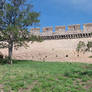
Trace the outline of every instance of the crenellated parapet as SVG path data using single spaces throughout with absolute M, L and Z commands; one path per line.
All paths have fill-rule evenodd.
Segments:
M 30 33 L 30 34 L 38 36 L 40 35 L 40 28 L 31 28 Z
M 77 34 L 82 32 L 80 26 L 80 24 L 76 24 L 74 25 L 69 25 L 68 28 L 67 33 L 70 34 Z
M 41 30 L 44 32 L 48 32 L 53 31 L 53 27 L 45 27 Z
M 58 35 L 63 34 L 65 34 L 65 28 L 67 27 L 63 26 L 57 26 L 56 25 L 54 34 Z
M 53 27 L 45 27 L 41 29 L 43 30 L 42 31 L 41 36 L 52 36 L 53 31 Z
M 87 23 L 89 24 L 83 24 L 83 32 L 92 32 L 92 23 Z
M 66 30 L 66 26 L 55 26 L 55 32 L 53 32 L 53 28 L 54 29 L 51 25 L 51 27 L 44 27 L 42 28 L 42 32 L 40 32 L 40 28 L 32 28 L 30 31 L 31 34 L 34 35 L 39 36 L 45 39 L 67 39 L 76 38 L 87 37 L 91 37 L 92 35 L 91 36 L 92 32 L 92 23 L 87 23 L 89 24 L 83 24 L 83 29 L 81 29 L 81 25 L 80 24 L 76 24 L 70 25 L 68 26 L 68 30 Z
M 67 27 L 63 26 L 56 26 L 55 29 L 55 31 L 61 31 L 59 32 L 65 31 L 65 28 Z
M 75 31 L 80 30 L 80 24 L 76 24 L 74 25 L 69 25 L 68 27 L 68 31 Z

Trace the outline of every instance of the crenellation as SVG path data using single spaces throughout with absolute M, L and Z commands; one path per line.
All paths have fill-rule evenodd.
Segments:
M 68 31 L 72 31 L 81 30 L 80 25 L 81 24 L 78 24 L 74 25 L 69 25 L 68 27 Z
M 53 27 L 44 27 L 42 30 L 41 36 L 52 36 L 53 31 Z
M 32 28 L 31 31 L 40 31 L 40 28 Z
M 31 34 L 34 35 L 39 36 L 40 34 L 40 28 L 32 28 L 30 31 Z
M 86 32 L 92 32 L 92 23 L 87 23 L 89 24 L 83 24 L 83 31 Z
M 67 27 L 63 26 L 56 26 L 55 29 L 55 31 L 65 31 L 65 28 Z
M 45 27 L 41 30 L 44 32 L 53 31 L 53 27 Z
M 92 23 L 87 23 L 89 24 L 83 24 L 83 30 L 81 30 L 80 24 L 76 24 L 70 25 L 68 26 L 68 30 L 66 30 L 66 26 L 56 26 L 55 28 L 55 32 L 53 32 L 53 27 L 46 27 L 42 28 L 42 32 L 40 32 L 40 28 L 32 28 L 30 32 L 31 32 L 31 34 L 39 36 L 46 40 L 47 39 L 70 39 L 81 38 L 85 37 L 83 38 L 88 37 L 92 37 L 91 32 L 92 34 Z
M 68 31 L 74 31 L 75 30 L 75 26 L 73 25 L 69 25 L 68 27 Z
M 81 30 L 81 25 L 80 24 L 76 24 L 75 26 L 75 30 Z
M 65 34 L 65 26 L 57 26 L 56 25 L 54 34 L 56 35 Z

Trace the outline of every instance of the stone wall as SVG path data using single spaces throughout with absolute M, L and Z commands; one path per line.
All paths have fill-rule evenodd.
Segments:
M 80 24 L 75 24 L 77 25 L 69 25 L 68 27 L 68 31 L 73 31 L 82 30 L 80 28 Z
M 56 25 L 54 34 L 56 35 L 60 35 L 65 34 L 65 28 L 67 27 L 63 26 L 57 26 Z
M 44 27 L 42 30 L 41 36 L 52 36 L 53 31 L 53 27 Z
M 53 27 L 46 27 L 42 28 L 42 32 L 40 32 L 40 28 L 32 28 L 30 32 L 31 34 L 39 36 L 43 38 L 44 40 L 49 39 L 65 39 L 80 38 L 86 38 L 87 36 L 87 38 L 92 36 L 91 34 L 92 30 L 92 23 L 87 23 L 89 24 L 83 24 L 83 29 L 81 29 L 81 25 L 80 24 L 76 24 L 70 25 L 68 26 L 68 30 L 66 30 L 66 26 L 56 26 L 55 28 L 55 32 L 53 32 Z
M 92 23 L 87 23 L 89 24 L 84 24 L 83 27 L 83 31 L 86 32 L 92 32 Z
M 30 34 L 33 35 L 39 36 L 40 34 L 40 28 L 33 28 L 30 30 Z

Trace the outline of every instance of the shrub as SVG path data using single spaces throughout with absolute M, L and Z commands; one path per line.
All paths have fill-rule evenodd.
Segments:
M 92 49 L 92 42 L 90 40 L 87 45 L 87 49 L 90 50 L 91 47 Z
M 0 51 L 0 58 L 3 59 L 3 55 Z
M 85 43 L 83 41 L 79 41 L 79 44 L 78 42 L 76 50 L 79 54 L 80 51 L 83 51 L 84 46 L 85 48 Z
M 5 58 L 0 58 L 0 64 L 8 64 L 9 63 L 9 59 L 6 55 Z

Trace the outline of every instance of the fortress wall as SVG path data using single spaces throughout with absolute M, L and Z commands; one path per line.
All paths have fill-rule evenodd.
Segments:
M 78 34 L 82 32 L 80 26 L 80 24 L 75 24 L 77 25 L 70 25 L 69 24 L 68 29 L 66 33 L 67 34 Z
M 68 39 L 52 40 L 46 40 L 40 43 L 38 42 L 31 43 L 31 42 L 28 43 L 29 47 L 27 48 L 21 47 L 17 49 L 19 50 L 14 49 L 13 52 L 13 59 L 22 60 L 32 60 L 36 61 L 34 60 L 41 61 L 46 61 L 55 62 L 53 61 L 57 62 L 55 61 L 64 62 L 64 61 L 67 62 L 65 61 L 70 62 L 79 62 L 92 63 L 92 58 L 87 58 L 90 56 L 92 56 L 92 52 L 87 52 L 85 53 L 81 52 L 80 51 L 79 56 L 78 58 L 78 53 L 76 51 L 77 43 L 78 45 L 79 41 L 84 41 L 87 45 L 88 41 L 92 41 L 92 38 L 81 38 L 79 39 Z M 0 49 L 0 50 L 4 55 L 8 55 L 8 49 Z M 68 57 L 65 56 L 68 55 Z
M 57 26 L 56 25 L 54 34 L 57 35 L 65 34 L 65 26 Z
M 68 31 L 77 31 L 81 30 L 80 25 L 81 24 L 78 24 L 74 25 L 69 25 L 68 27 Z
M 55 31 L 62 31 L 60 32 L 65 31 L 65 26 L 56 26 L 55 29 Z
M 30 34 L 38 36 L 40 35 L 40 28 L 33 28 L 30 30 Z
M 42 30 L 41 36 L 52 36 L 53 31 L 53 27 L 44 27 Z
M 81 29 L 80 24 L 76 24 L 70 25 L 69 24 L 67 32 L 65 28 L 67 27 L 63 26 L 56 26 L 55 28 L 55 32 L 53 32 L 53 27 L 52 26 L 50 27 L 44 27 L 42 30 L 42 32 L 40 32 L 40 28 L 35 28 L 31 29 L 32 34 L 41 36 L 44 40 L 46 40 L 50 39 L 48 40 L 53 39 L 66 39 L 81 38 L 85 38 L 92 37 L 91 33 L 92 31 L 92 23 L 88 23 L 90 24 L 84 24 L 83 27 L 83 32 Z
M 54 61 L 56 62 L 57 61 L 61 62 L 66 61 L 70 61 L 75 62 L 79 61 L 80 62 L 87 62 L 92 63 L 92 58 L 87 58 L 90 56 L 92 56 L 92 52 L 90 53 L 86 52 L 85 54 L 81 53 L 80 54 L 79 58 L 77 55 L 79 54 L 76 51 L 77 43 L 78 45 L 79 41 L 83 41 L 87 44 L 88 41 L 92 41 L 92 38 L 82 38 L 78 39 L 70 39 L 54 40 L 46 40 L 40 43 L 38 42 L 30 43 L 32 42 L 27 43 L 29 44 L 29 47 L 27 49 L 23 47 L 21 47 L 17 50 L 14 50 L 13 55 L 13 59 L 24 60 L 30 60 L 45 61 L 43 60 L 52 62 Z M 5 55 L 6 53 L 8 50 L 8 49 L 6 50 L 2 50 L 2 51 Z M 68 55 L 68 57 L 65 56 Z
M 45 27 L 41 30 L 44 32 L 53 31 L 53 27 Z
M 68 27 L 68 31 L 74 31 L 75 27 L 74 25 L 69 25 Z
M 92 32 L 92 23 L 87 23 L 89 24 L 83 24 L 83 32 Z

